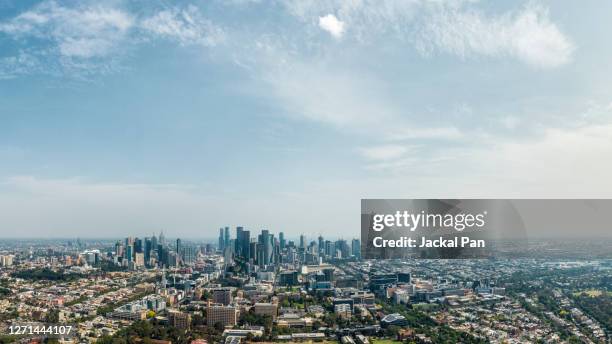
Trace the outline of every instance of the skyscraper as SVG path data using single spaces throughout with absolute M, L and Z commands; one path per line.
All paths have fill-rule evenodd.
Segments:
M 237 225 L 236 230 L 235 250 L 236 255 L 238 256 L 242 256 L 242 241 L 241 243 L 242 237 L 243 227 Z
M 190 244 L 186 244 L 188 245 L 182 245 L 181 248 L 181 258 L 184 263 L 190 265 L 188 264 L 193 264 L 196 260 L 197 253 L 197 249 L 194 245 Z
M 224 231 L 223 228 L 220 228 L 219 231 L 219 239 L 218 247 L 221 252 L 223 252 L 225 247 Z
M 151 252 L 153 247 L 152 244 L 152 239 L 150 238 L 145 238 L 144 247 L 144 261 L 146 266 L 149 266 L 151 257 Z
M 228 246 L 230 241 L 230 232 L 229 227 L 225 227 L 224 230 L 224 248 Z
M 325 240 L 325 249 L 324 251 L 326 256 L 331 257 L 335 256 L 334 255 L 334 249 L 331 241 L 329 240 Z
M 268 265 L 272 262 L 273 250 L 273 237 L 268 230 L 263 230 L 259 236 L 258 259 L 258 265 Z
M 240 226 L 236 228 L 236 247 L 235 247 L 237 255 L 246 259 L 249 259 L 250 254 L 250 232 L 247 230 L 245 230 Z
M 258 264 L 258 254 L 259 246 L 257 242 L 252 242 L 248 245 L 250 246 L 249 253 L 249 259 L 252 260 L 253 263 Z
M 143 244 L 143 240 L 138 238 L 135 238 L 134 243 L 134 252 L 137 253 L 143 253 L 144 249 Z
M 324 238 L 320 235 L 318 238 L 318 250 L 319 256 L 322 256 L 324 252 L 325 247 L 324 246 Z
M 303 234 L 301 235 L 300 236 L 300 244 L 299 248 L 303 250 L 305 249 L 305 238 Z
M 285 233 L 281 232 L 279 234 L 279 241 L 280 249 L 283 251 L 286 245 L 284 234 Z
M 360 253 L 361 249 L 360 244 L 360 240 L 358 239 L 353 239 L 352 242 L 351 246 L 352 255 L 357 258 L 360 258 Z

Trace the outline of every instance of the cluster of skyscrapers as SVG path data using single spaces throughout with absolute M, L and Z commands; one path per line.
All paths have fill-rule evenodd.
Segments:
M 317 264 L 327 260 L 338 259 L 360 258 L 360 240 L 352 239 L 350 243 L 342 239 L 331 241 L 320 236 L 315 240 L 307 241 L 305 236 L 301 234 L 297 243 L 292 240 L 287 240 L 284 233 L 280 232 L 277 237 L 268 230 L 263 230 L 258 234 L 251 236 L 251 232 L 243 227 L 239 226 L 235 228 L 235 237 L 231 235 L 229 226 L 220 228 L 218 242 L 217 251 L 224 256 L 226 264 L 241 263 L 248 264 L 252 266 L 265 267 L 283 263 Z M 114 249 L 110 257 L 115 264 L 133 269 L 139 268 L 166 267 L 174 267 L 194 264 L 199 252 L 210 252 L 214 250 L 213 245 L 197 246 L 191 243 L 186 243 L 179 239 L 168 243 L 162 231 L 158 236 L 154 235 L 145 238 L 129 237 L 115 243 Z
M 195 262 L 199 248 L 191 244 L 183 244 L 181 239 L 176 239 L 176 243 L 167 243 L 162 231 L 159 236 L 144 237 L 144 239 L 132 237 L 125 238 L 124 242 L 118 241 L 115 245 L 113 260 L 116 264 L 131 268 L 148 267 L 174 267 L 183 264 L 191 264 Z
M 333 241 L 327 240 L 321 236 L 307 243 L 306 237 L 301 235 L 297 244 L 291 240 L 286 240 L 284 233 L 280 232 L 277 238 L 267 230 L 262 230 L 258 235 L 251 237 L 251 232 L 238 225 L 235 237 L 231 238 L 229 227 L 223 227 L 219 229 L 218 247 L 228 264 L 237 261 L 263 267 L 283 263 L 293 263 L 316 264 L 324 260 L 337 259 L 360 258 L 360 243 L 359 239 L 353 239 L 350 244 L 345 240 L 341 239 Z

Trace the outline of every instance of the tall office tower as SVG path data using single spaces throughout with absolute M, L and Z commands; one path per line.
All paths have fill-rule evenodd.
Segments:
M 226 248 L 229 244 L 230 240 L 230 232 L 229 227 L 225 227 L 224 230 L 224 240 L 225 246 Z
M 348 258 L 350 255 L 350 250 L 348 245 L 346 241 L 341 239 L 342 240 L 337 240 L 335 243 L 335 251 L 340 253 L 340 258 Z
M 318 250 L 319 256 L 323 255 L 324 253 L 324 238 L 320 235 L 318 238 Z
M 352 239 L 351 247 L 352 255 L 355 257 L 359 259 L 360 257 L 360 253 L 361 249 L 360 244 L 360 240 L 358 239 Z
M 118 240 L 115 244 L 115 255 L 118 257 L 123 257 L 123 247 L 119 241 Z
M 301 235 L 300 236 L 300 244 L 299 248 L 303 250 L 305 249 L 305 238 L 303 234 Z
M 167 265 L 168 259 L 168 250 L 164 248 L 164 246 L 160 243 L 158 243 L 157 251 L 158 253 L 158 263 L 162 268 L 164 267 L 168 267 L 168 263 Z
M 125 240 L 125 246 L 134 245 L 134 241 L 135 241 L 134 237 L 127 237 Z
M 145 238 L 144 247 L 144 261 L 146 266 L 149 266 L 150 264 L 151 255 L 152 247 L 152 239 L 150 238 Z
M 164 245 L 165 243 L 165 237 L 163 233 L 163 229 L 160 233 L 159 237 L 158 244 Z
M 268 230 L 263 230 L 259 236 L 259 245 L 262 247 L 258 249 L 261 253 L 258 252 L 258 265 L 268 265 L 272 262 L 273 252 L 273 237 Z
M 274 240 L 273 245 L 273 255 L 272 260 L 273 264 L 277 265 L 278 264 L 281 262 L 281 257 L 280 246 L 278 242 L 279 241 Z
M 181 250 L 181 255 L 182 261 L 186 264 L 191 264 L 195 263 L 197 254 L 197 249 L 194 245 L 190 245 L 189 244 L 185 245 L 182 245 Z
M 329 257 L 333 257 L 334 255 L 334 249 L 331 241 L 330 240 L 326 240 L 325 243 L 325 255 Z
M 132 244 L 131 244 L 126 247 L 126 258 L 128 262 L 132 261 L 133 260 L 134 252 L 134 248 Z
M 180 253 L 181 251 L 181 240 L 182 239 L 178 238 L 176 240 L 176 245 L 175 249 L 177 253 Z
M 155 257 L 153 252 L 157 250 L 158 242 L 157 237 L 153 234 L 151 238 L 151 246 L 150 259 L 151 257 Z
M 317 253 L 317 243 L 314 241 L 312 241 L 308 246 L 306 251 L 311 254 L 316 255 Z
M 236 250 L 236 254 L 248 260 L 250 256 L 249 252 L 250 250 L 250 231 L 242 229 L 244 227 L 237 227 Z
M 134 253 L 144 253 L 143 240 L 138 238 L 135 238 L 134 243 Z
M 258 254 L 259 246 L 257 242 L 252 242 L 248 245 L 250 246 L 249 253 L 249 258 L 254 264 L 258 264 Z
M 287 259 L 289 263 L 293 263 L 296 261 L 297 257 L 295 247 L 291 246 L 289 246 L 287 250 Z
M 232 265 L 234 262 L 234 247 L 231 243 L 231 242 L 235 240 L 231 240 L 230 243 L 227 244 L 226 245 L 223 252 L 224 260 L 224 264 L 227 266 Z
M 219 250 L 223 253 L 224 252 L 225 244 L 224 235 L 224 231 L 222 227 L 219 230 L 219 241 L 218 246 Z
M 236 255 L 242 257 L 242 249 L 243 227 L 237 225 L 236 230 L 235 249 L 235 251 Z
M 285 233 L 281 232 L 279 234 L 279 241 L 280 249 L 283 251 L 286 245 L 284 234 Z

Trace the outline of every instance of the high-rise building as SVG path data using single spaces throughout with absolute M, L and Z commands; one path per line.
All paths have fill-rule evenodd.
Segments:
M 353 239 L 351 245 L 352 256 L 357 257 L 355 258 L 360 258 L 360 250 L 361 252 L 360 240 L 358 239 Z
M 115 245 L 115 255 L 118 257 L 123 257 L 123 247 L 119 241 L 117 241 Z
M 236 230 L 235 250 L 236 255 L 241 256 L 242 256 L 242 241 L 241 243 L 242 237 L 243 227 L 237 225 Z
M 229 227 L 225 227 L 224 230 L 224 248 L 228 246 L 230 241 L 230 232 Z
M 299 248 L 303 250 L 304 250 L 306 246 L 305 243 L 305 238 L 303 234 L 301 235 L 300 236 L 300 244 Z
M 151 252 L 153 247 L 152 244 L 152 239 L 150 238 L 145 238 L 144 245 L 144 257 L 145 265 L 148 266 L 149 266 L 151 258 Z
M 350 250 L 346 240 L 337 240 L 335 243 L 335 247 L 336 253 L 334 256 L 345 259 L 349 257 L 350 255 Z
M 258 263 L 260 266 L 272 264 L 273 252 L 273 237 L 268 230 L 263 230 L 259 236 L 259 240 L 258 257 Z
M 325 249 L 324 251 L 326 256 L 331 257 L 335 256 L 334 255 L 334 248 L 331 241 L 330 240 L 326 240 L 325 243 Z
M 181 260 L 186 264 L 191 264 L 195 263 L 197 255 L 197 247 L 191 244 L 186 244 L 188 245 L 182 245 L 181 248 Z
M 134 258 L 134 266 L 137 267 L 143 267 L 145 264 L 144 253 L 140 252 L 136 252 Z
M 224 305 L 228 305 L 232 303 L 233 299 L 232 293 L 232 289 L 230 288 L 219 288 L 221 289 L 217 289 L 213 290 L 213 301 L 220 304 Z
M 129 263 L 130 262 L 132 261 L 134 256 L 134 252 L 133 248 L 134 248 L 132 244 L 131 244 L 126 247 L 126 259 Z
M 220 228 L 219 231 L 218 247 L 221 252 L 224 252 L 225 246 L 224 228 Z
M 182 330 L 186 330 L 190 329 L 191 317 L 189 313 L 185 313 L 178 311 L 169 311 L 168 314 L 169 321 L 171 325 L 172 326 L 178 329 Z
M 242 227 L 240 226 L 236 228 L 236 245 L 235 249 L 235 254 L 246 259 L 249 259 L 250 253 L 249 255 L 250 247 L 250 232 Z
M 318 238 L 318 252 L 319 256 L 323 255 L 324 253 L 324 248 L 325 250 L 324 243 L 324 238 L 320 235 Z
M 254 264 L 258 264 L 258 260 L 257 262 L 258 257 L 258 253 L 259 247 L 258 242 L 254 242 L 256 241 L 252 242 L 251 242 L 249 246 L 250 246 L 249 253 L 249 258 Z
M 231 306 L 211 305 L 210 302 L 207 308 L 207 326 L 215 326 L 216 323 L 219 323 L 224 326 L 234 326 L 237 324 L 239 316 L 239 308 Z
M 286 245 L 284 234 L 284 232 L 280 232 L 279 235 L 279 241 L 280 249 L 283 251 Z
M 142 253 L 144 252 L 143 241 L 142 239 L 136 238 L 134 240 L 134 252 L 137 253 Z
M 152 250 L 155 250 L 157 247 L 158 242 L 157 237 L 153 234 L 151 237 L 151 244 Z

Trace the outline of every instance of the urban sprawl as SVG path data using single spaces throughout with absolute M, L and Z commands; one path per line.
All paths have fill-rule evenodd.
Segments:
M 429 343 L 610 343 L 612 283 L 612 260 L 604 258 L 571 259 L 557 254 L 542 258 L 542 252 L 558 252 L 561 246 L 543 241 L 534 243 L 532 256 L 474 260 L 429 260 L 421 259 L 363 260 L 360 254 L 361 241 L 300 236 L 291 241 L 281 232 L 276 235 L 265 229 L 256 234 L 241 227 L 222 227 L 215 242 L 165 237 L 163 233 L 144 238 L 130 237 L 119 240 L 0 240 L 0 343 L 193 343 L 313 342 L 350 344 Z M 71 326 L 70 334 L 45 332 L 45 326 Z M 15 327 L 31 326 L 27 333 L 15 334 Z

